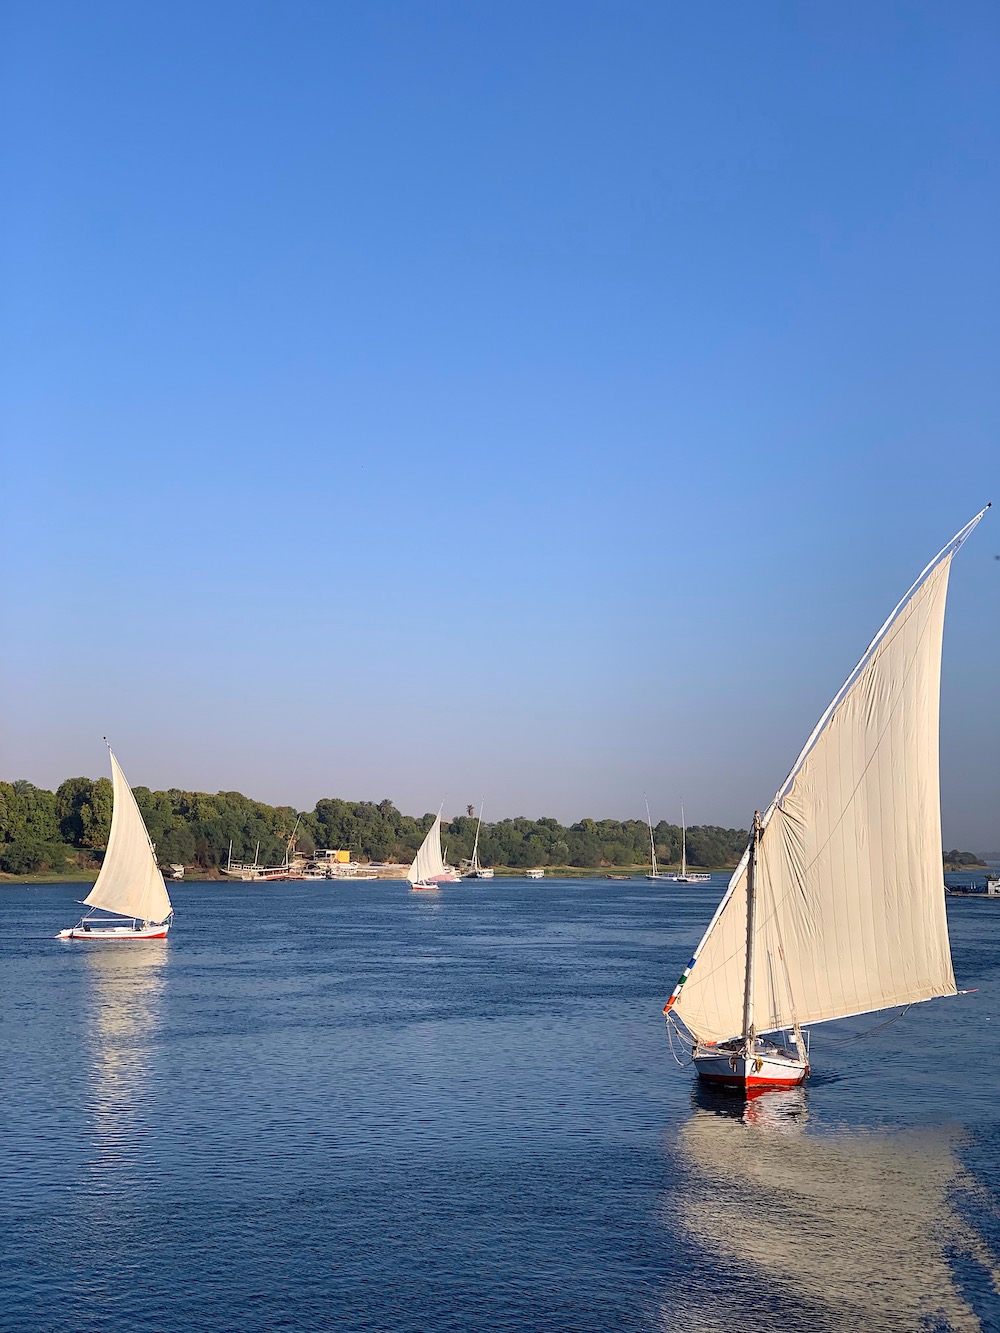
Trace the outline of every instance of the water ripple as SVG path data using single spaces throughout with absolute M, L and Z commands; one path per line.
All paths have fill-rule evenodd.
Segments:
M 914 1009 L 879 1041 L 856 1040 L 864 1023 L 829 1025 L 814 1034 L 815 1079 L 800 1093 L 746 1107 L 700 1094 L 670 1060 L 658 1011 L 707 916 L 717 888 L 652 892 L 616 881 L 534 886 L 502 880 L 447 888 L 430 905 L 397 886 L 178 886 L 178 922 L 168 942 L 123 949 L 65 945 L 50 938 L 69 916 L 78 887 L 0 889 L 0 1175 L 2 1179 L 0 1326 L 4 1333 L 169 1333 L 286 1330 L 580 1330 L 858 1330 L 862 1333 L 996 1327 L 1000 1126 L 993 1087 L 979 1072 L 995 1067 L 1000 914 L 973 916 L 960 899 L 950 902 L 957 971 L 981 995 Z

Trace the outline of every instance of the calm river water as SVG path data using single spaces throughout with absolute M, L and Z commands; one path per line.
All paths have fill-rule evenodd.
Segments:
M 691 1070 L 673 1063 L 659 1012 L 725 883 L 665 890 L 641 881 L 475 882 L 415 896 L 398 883 L 245 886 L 185 884 L 172 889 L 178 917 L 168 942 L 119 947 L 61 943 L 49 937 L 75 920 L 80 886 L 0 888 L 0 1330 L 96 1331 L 447 1330 L 886 1331 L 1000 1329 L 1000 1072 L 1000 903 L 955 898 L 948 903 L 958 981 L 980 993 L 917 1007 L 875 1037 L 876 1017 L 820 1027 L 813 1034 L 814 1077 L 805 1089 L 743 1103 L 697 1093 Z

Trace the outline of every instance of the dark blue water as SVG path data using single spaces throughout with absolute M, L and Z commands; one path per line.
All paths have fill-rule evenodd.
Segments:
M 915 1007 L 878 1037 L 862 1035 L 877 1019 L 818 1027 L 812 1043 L 816 1075 L 805 1089 L 741 1103 L 697 1093 L 690 1069 L 673 1064 L 659 1013 L 723 886 L 656 888 L 645 883 L 492 881 L 413 896 L 399 883 L 172 886 L 178 914 L 169 942 L 125 946 L 68 944 L 48 937 L 75 919 L 79 886 L 0 888 L 0 1330 L 52 1331 L 479 1330 L 890 1330 L 999 1328 L 1000 1109 L 1000 904 L 959 898 L 949 903 L 957 975 L 979 994 Z

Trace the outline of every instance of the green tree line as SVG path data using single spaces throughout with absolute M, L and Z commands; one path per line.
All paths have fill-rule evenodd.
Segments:
M 279 863 L 294 830 L 299 851 L 310 854 L 318 847 L 348 849 L 361 860 L 410 862 L 433 819 L 432 813 L 418 818 L 402 814 L 389 799 L 376 803 L 324 798 L 309 812 L 257 802 L 237 792 L 201 793 L 173 789 L 155 792 L 140 786 L 133 790 L 161 864 L 179 863 L 195 870 L 210 871 L 225 865 L 231 842 L 234 861 L 252 860 L 258 845 L 261 864 Z M 65 780 L 53 794 L 26 781 L 0 782 L 0 869 L 12 874 L 59 872 L 73 865 L 98 865 L 107 842 L 112 812 L 111 780 L 80 777 Z M 649 862 L 649 830 L 644 820 L 582 820 L 567 827 L 552 818 L 531 819 L 520 817 L 482 824 L 479 852 L 482 863 L 511 867 L 562 866 L 592 869 L 643 864 Z M 746 831 L 696 825 L 687 830 L 688 863 L 703 866 L 735 866 L 748 840 Z M 477 821 L 470 811 L 444 825 L 444 839 L 452 864 L 471 856 Z M 665 865 L 679 862 L 681 829 L 662 821 L 653 828 L 658 861 Z

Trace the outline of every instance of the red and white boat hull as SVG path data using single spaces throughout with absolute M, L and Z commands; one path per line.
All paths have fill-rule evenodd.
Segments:
M 103 926 L 86 929 L 81 925 L 58 932 L 57 938 L 93 942 L 119 942 L 133 940 L 165 939 L 169 929 L 169 923 L 134 928 L 126 926 Z
M 716 1086 L 740 1089 L 786 1088 L 796 1086 L 802 1082 L 808 1072 L 808 1065 L 798 1058 L 784 1054 L 759 1052 L 753 1056 L 717 1048 L 696 1050 L 693 1059 L 699 1078 Z

